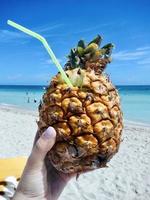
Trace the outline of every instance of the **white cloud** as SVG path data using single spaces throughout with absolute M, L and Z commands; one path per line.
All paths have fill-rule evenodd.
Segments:
M 90 32 L 94 30 L 96 30 L 103 27 L 112 25 L 112 23 L 104 23 L 106 24 L 102 24 L 90 27 L 78 30 L 78 31 L 73 32 L 73 34 L 77 34 Z
M 19 81 L 21 77 L 22 79 L 22 74 L 17 74 L 13 75 L 10 75 L 6 78 L 9 80 L 18 80 L 19 78 Z
M 138 64 L 143 65 L 148 65 L 149 64 L 150 66 L 150 58 L 146 58 L 142 60 L 140 60 L 136 63 Z
M 144 47 L 140 47 L 135 50 L 141 51 L 146 50 L 150 50 L 150 46 L 146 46 Z
M 117 52 L 112 55 L 115 60 L 122 61 L 137 61 L 137 64 L 142 64 L 142 60 L 143 62 L 147 62 L 146 61 L 148 58 L 150 54 L 150 47 L 140 47 L 136 49 L 131 51 L 121 51 Z
M 7 76 L 7 81 L 10 83 L 17 83 L 21 84 L 23 83 L 30 84 L 30 82 L 34 82 L 38 84 L 39 83 L 43 82 L 45 83 L 50 80 L 52 75 L 50 73 L 46 73 L 46 72 L 44 73 L 30 74 L 27 76 L 24 75 L 19 73 L 17 74 L 11 74 Z
M 113 54 L 113 58 L 117 60 L 135 60 L 139 59 L 143 56 L 147 54 L 147 51 L 132 51 L 134 52 L 126 51 L 121 51 L 117 53 L 115 53 Z
M 54 30 L 55 29 L 59 28 L 63 26 L 63 24 L 56 24 L 52 25 L 47 25 L 41 26 L 37 28 L 33 29 L 37 32 L 40 33 Z
M 50 78 L 50 74 L 48 73 L 39 73 L 41 74 L 36 74 L 33 76 L 32 76 L 28 78 L 33 78 L 35 80 L 43 81 L 49 79 Z
M 18 39 L 23 39 L 27 37 L 26 35 L 20 32 L 11 31 L 7 30 L 0 30 L 0 42 L 10 42 L 11 40 Z
M 1 30 L 0 31 L 0 40 L 1 44 L 3 42 L 10 42 L 15 40 L 16 39 L 20 39 L 20 41 L 31 38 L 31 37 L 26 34 L 16 30 L 15 28 L 14 31 L 3 29 Z M 59 27 L 63 26 L 63 24 L 55 24 L 51 25 L 47 25 L 41 26 L 37 28 L 34 28 L 34 27 L 30 29 L 32 30 L 39 33 L 47 33 L 45 32 L 53 33 L 52 31 L 56 29 L 57 28 L 61 28 Z
M 91 32 L 97 30 L 102 29 L 104 27 L 111 26 L 115 23 L 106 23 L 97 25 L 93 26 L 89 26 L 84 28 L 80 28 L 79 31 L 77 27 L 76 30 L 74 30 L 74 26 L 73 28 L 74 31 L 69 31 L 71 27 L 72 25 L 72 24 L 68 26 L 70 27 L 68 28 L 67 26 L 67 29 L 69 29 L 66 33 L 51 33 L 44 35 L 48 38 L 49 37 L 57 37 L 61 38 L 59 37 L 64 37 L 66 38 L 71 36 L 72 38 L 72 35 L 77 35 L 83 33 L 83 34 Z M 78 27 L 78 24 L 75 25 L 74 23 L 73 25 L 75 26 Z M 61 23 L 60 26 L 62 26 Z
M 49 64 L 47 65 L 52 64 L 53 64 L 53 61 L 50 59 L 49 59 L 45 61 L 45 64 Z
M 47 64 L 54 64 L 52 60 L 50 59 L 48 59 L 44 62 Z M 57 58 L 58 62 L 61 63 L 64 61 L 60 58 Z

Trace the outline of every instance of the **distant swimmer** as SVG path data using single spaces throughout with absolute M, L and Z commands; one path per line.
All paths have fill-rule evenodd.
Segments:
M 28 97 L 27 102 L 28 103 L 30 103 L 30 97 Z
M 34 103 L 38 102 L 36 101 L 38 100 L 34 99 Z

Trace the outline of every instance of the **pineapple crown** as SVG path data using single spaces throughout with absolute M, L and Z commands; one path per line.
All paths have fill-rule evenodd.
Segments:
M 65 69 L 73 69 L 79 67 L 84 69 L 87 68 L 93 68 L 97 71 L 98 71 L 102 72 L 106 66 L 106 64 L 111 62 L 111 58 L 112 48 L 115 46 L 111 43 L 109 43 L 104 46 L 101 49 L 100 46 L 102 39 L 103 38 L 99 35 L 97 35 L 91 42 L 87 44 L 82 40 L 79 41 L 76 48 L 71 49 L 70 53 L 68 56 L 68 61 L 65 65 Z

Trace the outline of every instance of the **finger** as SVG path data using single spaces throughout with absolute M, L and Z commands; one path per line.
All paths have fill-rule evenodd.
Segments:
M 34 146 L 35 145 L 37 141 L 40 137 L 39 131 L 37 131 L 33 142 L 33 148 Z
M 31 155 L 30 154 L 28 161 L 31 168 L 35 167 L 39 166 L 39 167 L 43 165 L 45 157 L 47 153 L 53 146 L 55 142 L 56 138 L 56 132 L 54 128 L 53 127 L 49 127 L 36 142 L 32 150 Z

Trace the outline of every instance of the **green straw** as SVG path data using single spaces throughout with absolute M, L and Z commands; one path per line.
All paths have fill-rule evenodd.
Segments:
M 69 87 L 73 87 L 73 86 L 66 74 L 58 61 L 50 47 L 47 42 L 45 38 L 39 34 L 28 29 L 10 20 L 8 20 L 7 23 L 9 25 L 29 35 L 36 38 L 36 39 L 40 40 L 46 49 L 52 60 L 57 67 L 61 74 L 64 80 L 67 84 Z

